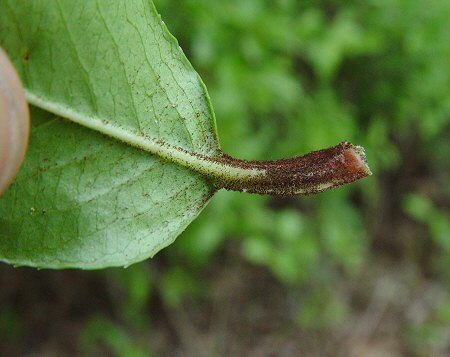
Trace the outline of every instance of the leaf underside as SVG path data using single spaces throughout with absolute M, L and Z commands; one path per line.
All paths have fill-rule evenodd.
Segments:
M 11 57 L 29 93 L 46 106 L 58 108 L 64 119 L 37 108 L 32 109 L 32 132 L 27 158 L 17 179 L 0 199 L 0 260 L 13 264 L 52 268 L 76 267 L 88 269 L 127 265 L 145 259 L 171 243 L 200 212 L 214 192 L 211 182 L 199 174 L 106 136 L 107 132 L 97 132 L 71 122 L 70 113 L 75 112 L 87 121 L 96 120 L 142 137 L 148 137 L 201 154 L 212 156 L 220 153 L 214 117 L 205 87 L 164 25 L 150 1 L 25 1 L 21 2 L 0 0 L 0 44 Z

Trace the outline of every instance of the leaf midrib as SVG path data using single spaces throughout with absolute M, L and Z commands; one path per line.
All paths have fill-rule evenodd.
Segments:
M 137 148 L 202 174 L 207 177 L 213 180 L 237 180 L 241 179 L 246 180 L 260 177 L 265 174 L 265 170 L 253 168 L 243 168 L 230 165 L 219 156 L 210 156 L 173 145 L 160 139 L 152 137 L 128 130 L 122 127 L 113 125 L 110 121 L 105 118 L 99 118 L 85 115 L 72 109 L 68 106 L 51 101 L 26 89 L 26 95 L 29 102 L 34 105 L 40 108 L 107 136 L 115 139 L 130 146 Z

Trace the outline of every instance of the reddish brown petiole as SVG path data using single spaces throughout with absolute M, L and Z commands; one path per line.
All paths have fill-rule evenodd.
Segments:
M 235 159 L 225 155 L 220 160 L 224 165 L 242 168 L 248 170 L 255 169 L 264 172 L 261 176 L 245 179 L 230 180 L 226 178 L 218 181 L 217 186 L 229 190 L 275 195 L 293 195 L 300 194 L 307 195 L 317 193 L 359 180 L 372 174 L 368 165 L 363 148 L 347 142 L 343 142 L 334 147 L 312 152 L 303 156 L 288 159 L 269 161 L 248 161 Z

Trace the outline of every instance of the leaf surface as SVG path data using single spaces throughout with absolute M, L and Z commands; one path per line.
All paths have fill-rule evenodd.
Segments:
M 212 184 L 202 175 L 135 147 L 137 142 L 152 145 L 167 145 L 207 156 L 219 155 L 219 149 L 214 116 L 205 87 L 166 28 L 150 1 L 50 1 L 46 0 L 14 1 L 0 0 L 0 44 L 12 59 L 24 83 L 30 101 L 44 110 L 32 108 L 33 129 L 27 158 L 17 180 L 0 199 L 0 260 L 14 264 L 53 268 L 78 267 L 89 269 L 125 265 L 147 258 L 172 242 L 176 237 L 200 212 L 214 192 Z M 122 142 L 108 136 L 119 137 Z

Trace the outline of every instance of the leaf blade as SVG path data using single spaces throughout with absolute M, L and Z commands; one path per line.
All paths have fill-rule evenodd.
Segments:
M 98 133 L 60 119 L 49 113 L 33 110 L 33 120 L 43 123 L 33 128 L 29 153 L 19 177 L 0 200 L 0 260 L 14 264 L 53 268 L 77 267 L 88 269 L 131 264 L 151 256 L 170 243 L 201 211 L 215 191 L 208 179 L 190 170 L 101 135 L 101 125 Z M 31 1 L 18 4 L 11 1 L 2 0 L 0 15 L 0 43 L 10 54 L 31 96 L 47 103 L 43 106 L 63 108 L 57 112 L 71 121 L 71 112 L 76 111 L 78 116 L 92 122 L 103 123 L 150 142 L 157 140 L 204 155 L 217 155 L 219 151 L 214 115 L 205 87 L 161 21 L 151 2 L 113 2 Z

